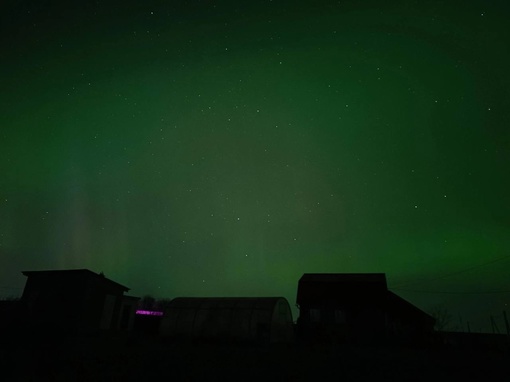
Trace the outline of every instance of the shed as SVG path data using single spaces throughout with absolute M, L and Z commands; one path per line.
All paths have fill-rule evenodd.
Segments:
M 87 269 L 73 269 L 67 270 L 26 271 L 21 273 L 28 277 L 21 300 L 25 308 L 27 324 L 31 327 L 43 330 L 53 330 L 59 332 L 69 332 L 78 333 L 102 330 L 128 330 L 132 327 L 136 305 L 137 298 L 123 295 L 130 289 L 125 286 Z
M 209 298 L 182 298 L 174 298 L 165 311 L 160 328 L 160 335 L 176 338 L 220 342 L 260 342 L 264 343 L 287 342 L 293 340 L 293 325 L 290 307 L 287 300 L 282 297 L 231 297 Z
M 298 323 L 298 332 L 304 339 L 318 341 L 332 341 L 377 342 L 391 338 L 406 341 L 412 341 L 423 338 L 432 331 L 434 319 L 413 305 L 391 292 L 387 288 L 386 277 L 384 273 L 338 273 L 336 274 L 304 274 L 299 281 L 298 287 L 297 302 L 300 312 Z
M 301 312 L 297 323 L 299 332 L 305 338 L 317 341 L 343 340 L 370 341 L 385 334 L 384 305 L 387 289 L 386 279 L 384 273 L 326 273 L 324 274 L 304 274 L 299 281 L 298 286 L 297 303 Z

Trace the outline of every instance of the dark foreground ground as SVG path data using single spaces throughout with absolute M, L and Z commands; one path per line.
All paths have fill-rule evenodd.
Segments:
M 167 381 L 358 381 L 421 381 L 500 380 L 508 374 L 510 355 L 508 349 L 475 350 L 443 346 L 431 348 L 356 346 L 294 345 L 265 346 L 165 343 L 153 338 L 143 337 L 77 338 L 58 339 L 48 336 L 44 338 L 13 338 L 0 342 L 0 381 L 146 381 L 150 380 Z

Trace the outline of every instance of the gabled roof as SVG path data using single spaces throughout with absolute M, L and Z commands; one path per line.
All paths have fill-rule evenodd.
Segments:
M 304 274 L 299 281 L 298 285 L 297 302 L 298 305 L 307 304 L 320 304 L 337 301 L 337 302 L 362 303 L 367 300 L 378 300 L 383 299 L 387 290 L 386 278 L 384 273 L 324 273 L 322 274 Z
M 316 282 L 339 283 L 372 283 L 382 285 L 386 288 L 386 278 L 384 273 L 306 273 L 298 280 L 301 282 Z
M 130 288 L 111 280 L 100 274 L 98 274 L 87 269 L 71 269 L 67 270 L 53 270 L 31 271 L 23 271 L 22 274 L 28 277 L 49 277 L 53 278 L 73 276 L 79 277 L 92 278 L 100 279 L 100 280 L 114 285 L 117 287 L 122 289 L 127 292 Z
M 388 290 L 387 295 L 387 305 L 390 313 L 396 314 L 400 317 L 404 317 L 410 320 L 414 321 L 419 320 L 433 326 L 436 320 L 431 316 L 406 300 L 392 292 Z

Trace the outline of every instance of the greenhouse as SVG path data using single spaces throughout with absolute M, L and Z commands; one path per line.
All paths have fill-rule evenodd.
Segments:
M 174 338 L 210 341 L 241 342 L 261 342 L 265 343 L 286 342 L 293 340 L 293 325 L 290 307 L 286 299 L 281 297 L 259 297 L 255 298 L 247 297 L 234 298 L 227 297 L 223 298 L 175 298 L 165 311 L 160 328 L 160 335 Z

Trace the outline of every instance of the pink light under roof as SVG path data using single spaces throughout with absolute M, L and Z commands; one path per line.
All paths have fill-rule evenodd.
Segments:
M 159 311 L 141 310 L 136 310 L 136 314 L 138 315 L 142 315 L 159 316 L 163 316 L 163 312 Z

